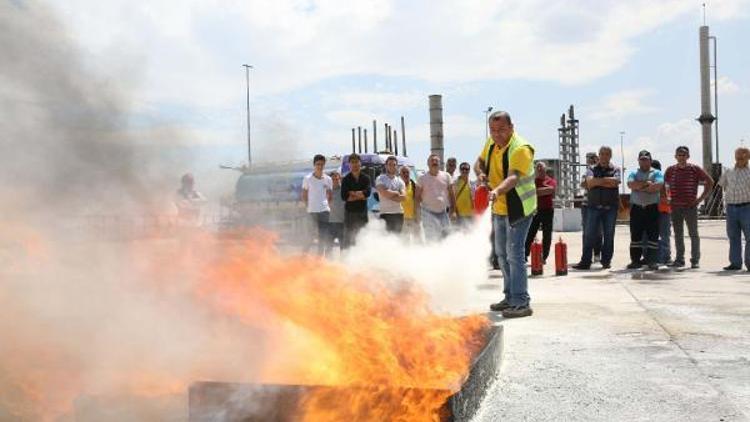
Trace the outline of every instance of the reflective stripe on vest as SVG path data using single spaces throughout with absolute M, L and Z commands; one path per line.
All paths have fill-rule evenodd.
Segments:
M 508 218 L 511 225 L 518 221 L 535 213 L 537 209 L 537 200 L 535 178 L 533 158 L 525 172 L 526 176 L 520 177 L 515 187 L 506 193 L 506 199 L 508 214 Z M 507 179 L 509 170 L 509 157 L 520 147 L 525 147 L 530 149 L 533 157 L 534 148 L 524 139 L 514 133 L 510 141 L 509 146 L 503 154 L 503 177 Z

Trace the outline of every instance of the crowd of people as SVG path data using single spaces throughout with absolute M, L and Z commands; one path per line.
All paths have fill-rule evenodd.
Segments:
M 440 169 L 440 156 L 431 153 L 427 160 L 427 171 L 413 181 L 411 170 L 405 166 L 399 167 L 395 155 L 386 159 L 383 173 L 372 183 L 362 169 L 360 158 L 355 152 L 347 157 L 351 171 L 342 178 L 338 171 L 324 174 L 325 156 L 314 156 L 314 171 L 304 178 L 302 196 L 317 231 L 318 253 L 323 254 L 338 240 L 343 250 L 355 244 L 357 234 L 368 222 L 367 198 L 375 193 L 380 204 L 379 217 L 384 221 L 387 232 L 401 234 L 410 241 L 438 242 L 454 230 L 470 227 L 475 215 L 474 197 L 478 186 L 485 186 L 489 191 L 492 219 L 492 265 L 503 273 L 503 299 L 489 307 L 509 319 L 533 315 L 528 290 L 527 262 L 532 244 L 541 228 L 543 261 L 547 260 L 551 247 L 556 181 L 543 162 L 534 160 L 535 148 L 515 131 L 510 115 L 502 110 L 489 115 L 488 125 L 490 134 L 474 165 L 476 181 L 470 180 L 471 164 L 448 158 L 445 171 Z M 638 166 L 625 179 L 630 191 L 630 262 L 627 269 L 658 269 L 661 264 L 677 268 L 685 266 L 684 226 L 691 240 L 690 267 L 700 267 L 700 236 L 698 230 L 698 207 L 713 189 L 714 181 L 701 167 L 689 162 L 690 152 L 687 146 L 678 146 L 675 152 L 675 163 L 666 169 L 645 150 L 638 152 Z M 596 261 L 605 269 L 611 268 L 614 251 L 615 224 L 621 206 L 620 185 L 623 181 L 621 169 L 612 162 L 612 148 L 603 145 L 597 153 L 586 154 L 587 171 L 580 184 L 585 193 L 581 208 L 583 243 L 580 261 L 571 267 L 577 270 L 589 270 Z M 730 242 L 729 263 L 723 270 L 741 270 L 743 262 L 741 239 L 745 237 L 744 265 L 750 272 L 750 150 L 741 146 L 735 153 L 736 165 L 724 172 L 718 183 L 723 189 L 726 206 L 726 230 Z M 673 260 L 670 239 L 673 231 L 675 248 Z M 699 196 L 699 185 L 704 185 Z

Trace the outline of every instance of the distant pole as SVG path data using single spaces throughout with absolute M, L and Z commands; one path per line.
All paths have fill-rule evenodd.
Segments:
M 486 134 L 485 135 L 485 141 L 488 137 L 489 139 L 488 128 L 488 120 L 489 114 L 493 109 L 492 105 L 491 107 L 490 105 L 485 112 L 485 120 L 484 118 L 485 130 Z
M 619 132 L 620 136 L 621 158 L 621 190 L 624 195 L 625 192 L 625 176 L 624 153 L 624 144 L 623 140 L 625 132 L 626 131 L 621 131 Z
M 241 65 L 245 67 L 246 73 L 246 100 L 247 122 L 247 133 L 248 155 L 248 167 L 250 167 L 252 163 L 251 142 L 251 130 L 250 107 L 249 109 L 250 103 L 249 76 L 249 70 L 254 66 L 246 64 Z
M 368 145 L 367 128 L 364 128 L 363 132 L 364 138 L 364 151 L 366 155 L 368 152 Z
M 361 126 L 358 126 L 358 153 L 361 154 L 362 152 L 362 130 Z
M 394 151 L 393 155 L 399 156 L 398 155 L 398 139 L 397 130 L 394 129 L 393 131 L 394 141 Z
M 373 120 L 373 152 L 377 154 L 378 153 L 377 142 L 377 124 L 376 120 Z
M 406 142 L 405 131 L 405 127 L 404 116 L 401 116 L 401 127 L 403 151 L 402 152 L 402 153 L 405 158 L 407 155 Z
M 356 153 L 356 132 L 355 128 L 352 128 L 352 153 Z
M 717 59 L 717 36 L 709 36 L 709 40 L 713 41 L 713 53 L 714 87 L 714 116 L 716 120 L 714 121 L 716 157 L 714 162 L 720 163 L 719 154 L 719 131 L 718 124 L 719 126 L 718 95 L 718 87 L 717 66 L 718 68 Z M 705 10 L 705 3 L 704 8 Z

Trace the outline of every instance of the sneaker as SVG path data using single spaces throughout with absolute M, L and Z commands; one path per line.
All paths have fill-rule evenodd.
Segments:
M 670 260 L 672 259 L 667 259 L 663 264 L 667 266 L 672 266 L 674 261 Z
M 698 263 L 697 262 L 695 263 L 691 263 L 691 269 L 699 269 L 700 267 Z
M 611 263 L 602 263 L 601 265 L 602 269 L 610 269 L 611 267 Z
M 507 309 L 511 308 L 511 306 L 507 300 L 503 299 L 502 301 L 490 305 L 490 310 L 496 312 L 501 312 L 506 310 Z
M 533 311 L 531 307 L 527 305 L 528 306 L 518 306 L 509 308 L 502 311 L 502 316 L 505 318 L 516 318 L 525 317 L 533 315 Z
M 571 266 L 572 269 L 579 270 L 590 270 L 591 266 L 592 265 L 588 264 L 581 263 L 580 262 L 576 264 Z
M 740 266 L 738 266 L 732 265 L 731 264 L 722 268 L 725 271 L 735 271 L 740 270 L 743 268 Z
M 675 260 L 670 266 L 673 267 L 677 268 L 686 266 L 684 265 L 686 264 L 682 261 Z
M 642 266 L 643 265 L 639 262 L 632 262 L 626 266 L 626 269 L 640 269 Z

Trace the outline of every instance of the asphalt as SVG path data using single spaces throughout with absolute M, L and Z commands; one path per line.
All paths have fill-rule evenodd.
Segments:
M 627 226 L 617 226 L 614 264 L 611 270 L 601 270 L 596 263 L 591 271 L 582 272 L 570 271 L 568 276 L 554 277 L 553 258 L 546 267 L 544 276 L 529 280 L 534 316 L 504 321 L 499 314 L 491 314 L 504 328 L 504 353 L 498 378 L 487 394 L 474 418 L 474 422 L 514 420 L 543 421 L 635 421 L 648 420 L 671 421 L 750 421 L 750 272 L 729 273 L 720 270 L 728 263 L 728 246 L 722 221 L 702 221 L 699 228 L 702 238 L 701 268 L 676 271 L 645 272 L 623 270 L 628 261 L 629 232 Z M 477 286 L 476 311 L 481 311 L 501 297 L 502 277 L 491 270 L 487 283 Z M 570 262 L 577 262 L 580 251 L 580 233 L 560 233 L 568 244 Z M 686 246 L 689 255 L 690 243 L 686 237 Z

